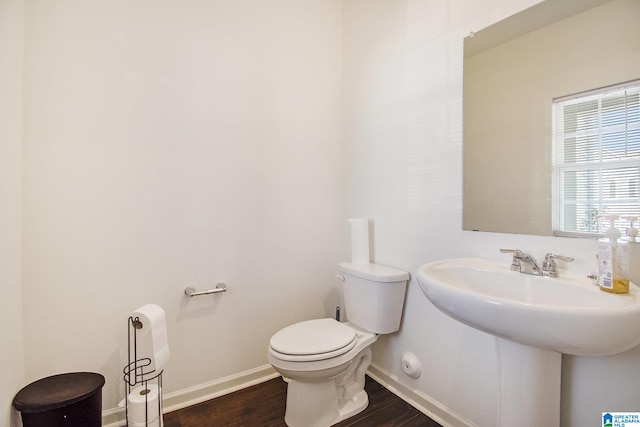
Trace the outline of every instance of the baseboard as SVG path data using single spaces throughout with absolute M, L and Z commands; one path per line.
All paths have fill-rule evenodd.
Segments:
M 265 365 L 233 375 L 185 389 L 174 392 L 164 394 L 163 399 L 163 413 L 171 412 L 209 400 L 257 384 L 258 384 L 280 376 L 271 365 Z M 103 427 L 117 427 L 124 426 L 126 422 L 126 417 L 125 408 L 115 408 L 102 411 L 102 423 Z
M 271 365 L 264 365 L 253 369 L 189 388 L 165 394 L 163 400 L 163 413 L 171 412 L 209 400 L 280 376 Z M 402 399 L 443 426 L 448 427 L 478 427 L 477 425 L 421 392 L 410 388 L 399 382 L 398 378 L 374 363 L 369 368 L 367 374 Z M 114 408 L 103 411 L 102 416 L 102 427 L 121 427 L 126 423 L 125 408 Z
M 369 368 L 367 374 L 390 391 L 438 423 L 445 427 L 479 427 L 464 417 L 454 412 L 439 402 L 431 398 L 418 390 L 412 389 L 402 384 L 395 375 L 390 373 L 374 363 L 372 363 Z

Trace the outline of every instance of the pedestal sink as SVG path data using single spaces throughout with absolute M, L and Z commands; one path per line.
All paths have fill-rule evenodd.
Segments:
M 456 320 L 480 330 L 496 336 L 500 377 L 500 393 L 498 409 L 498 426 L 559 426 L 561 353 L 586 356 L 612 355 L 626 351 L 640 344 L 640 288 L 630 283 L 630 295 L 615 295 L 600 291 L 586 276 L 553 278 L 529 275 L 511 271 L 508 264 L 475 258 L 436 261 L 419 267 L 417 276 L 420 287 L 429 300 L 441 311 Z

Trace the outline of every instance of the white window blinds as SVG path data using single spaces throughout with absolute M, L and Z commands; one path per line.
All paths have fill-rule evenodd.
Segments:
M 596 215 L 606 213 L 627 216 L 640 216 L 640 80 L 554 100 L 553 109 L 553 226 L 555 235 L 587 235 L 600 234 L 600 225 Z M 622 229 L 626 228 L 627 222 L 622 220 L 615 225 Z

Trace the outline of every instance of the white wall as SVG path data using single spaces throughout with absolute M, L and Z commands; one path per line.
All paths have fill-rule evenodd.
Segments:
M 8 426 L 12 417 L 11 403 L 14 395 L 24 384 L 22 305 L 21 260 L 21 164 L 23 52 L 24 48 L 24 0 L 0 0 L 0 292 L 0 340 L 2 347 L 0 354 L 0 425 Z
M 26 380 L 72 370 L 92 370 L 106 375 L 102 409 L 113 408 L 124 395 L 121 371 L 124 365 L 128 313 L 147 302 L 162 305 L 167 315 L 171 360 L 163 379 L 165 394 L 265 365 L 268 340 L 275 331 L 294 321 L 332 314 L 339 300 L 334 274 L 340 254 L 342 224 L 340 150 L 341 126 L 341 4 L 338 0 L 212 1 L 30 0 L 26 12 L 24 176 L 24 267 Z M 228 293 L 186 300 L 184 287 L 213 288 L 219 280 L 227 283 Z
M 582 272 L 595 271 L 595 242 L 534 236 L 462 232 L 462 77 L 463 37 L 535 3 L 531 0 L 491 0 L 471 2 L 463 0 L 346 0 L 344 20 L 344 96 L 345 136 L 343 147 L 346 216 L 368 216 L 375 219 L 374 257 L 377 262 L 405 269 L 414 273 L 421 264 L 446 257 L 481 256 L 511 262 L 497 251 L 502 247 L 518 247 L 540 257 L 549 251 L 577 257 L 568 268 Z M 447 407 L 471 423 L 486 427 L 496 425 L 497 363 L 494 340 L 488 335 L 459 324 L 435 309 L 421 292 L 414 278 L 409 285 L 402 329 L 398 335 L 380 338 L 374 349 L 374 361 L 409 387 Z M 640 347 L 620 355 L 603 358 L 563 357 L 562 427 L 599 425 L 602 411 L 637 411 L 640 398 Z M 416 380 L 408 378 L 401 370 L 400 357 L 405 350 L 417 355 L 423 366 L 422 376 Z

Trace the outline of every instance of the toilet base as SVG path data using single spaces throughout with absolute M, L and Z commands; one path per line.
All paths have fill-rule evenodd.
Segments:
M 358 414 L 367 408 L 368 404 L 368 397 L 367 392 L 363 390 L 355 396 L 350 399 L 341 406 L 339 419 L 334 422 L 334 424 Z
M 368 405 L 368 395 L 364 389 L 349 399 L 338 399 L 336 395 L 336 389 L 334 381 L 327 381 L 302 384 L 290 379 L 287 394 L 287 403 L 285 417 L 285 423 L 290 427 L 328 427 L 362 412 Z
M 288 377 L 287 399 L 285 415 L 285 423 L 290 427 L 328 427 L 362 412 L 368 405 L 368 395 L 364 389 L 365 373 L 371 362 L 371 348 L 366 346 L 354 359 L 343 373 L 333 378 L 320 381 L 302 381 Z

